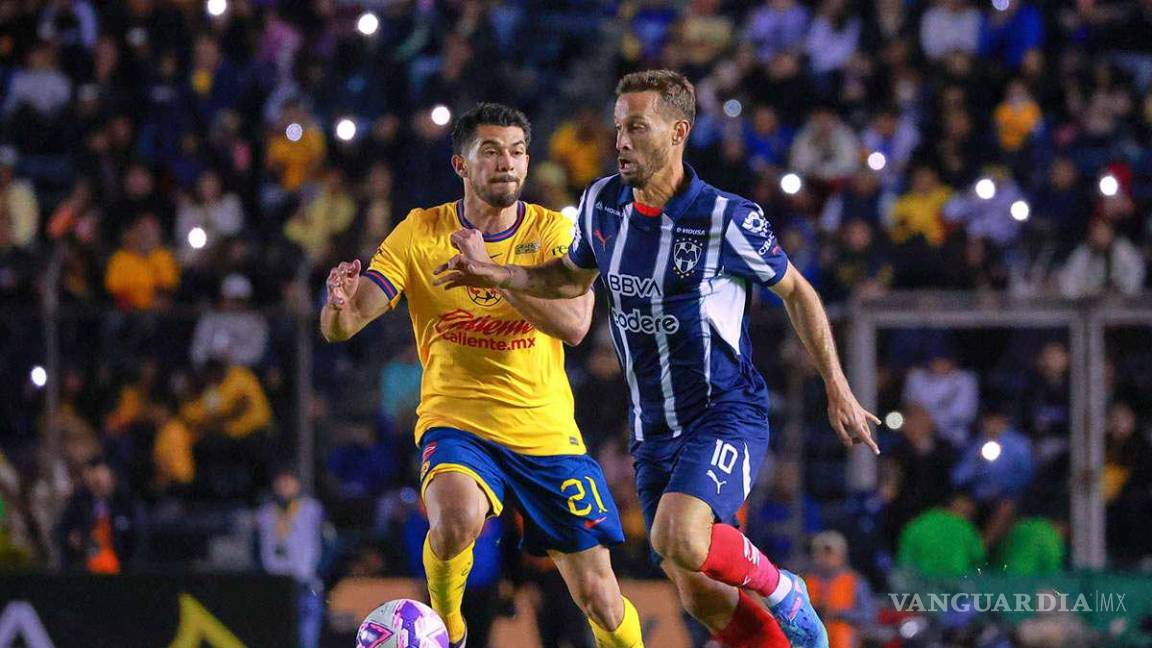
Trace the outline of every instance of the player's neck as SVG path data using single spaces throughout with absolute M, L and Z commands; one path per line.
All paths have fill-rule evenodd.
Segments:
M 682 160 L 677 160 L 654 174 L 643 188 L 634 188 L 633 195 L 635 201 L 646 206 L 658 208 L 663 208 L 680 189 L 686 177 Z
M 518 210 L 518 202 L 508 207 L 503 208 L 492 205 L 484 201 L 474 194 L 467 194 L 464 198 L 464 216 L 471 225 L 482 233 L 489 234 L 503 232 L 512 227 L 515 222 Z

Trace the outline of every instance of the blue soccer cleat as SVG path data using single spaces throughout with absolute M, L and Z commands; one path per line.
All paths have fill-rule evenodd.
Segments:
M 790 572 L 780 569 L 781 577 L 790 579 L 794 587 L 781 602 L 769 608 L 793 648 L 829 648 L 829 641 L 826 629 L 811 604 L 804 579 Z

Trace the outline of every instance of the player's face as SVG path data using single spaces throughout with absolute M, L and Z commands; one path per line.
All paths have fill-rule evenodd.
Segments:
M 637 188 L 644 188 L 654 174 L 669 166 L 672 156 L 673 142 L 676 136 L 676 123 L 658 109 L 659 95 L 653 91 L 622 93 L 615 103 L 614 118 L 616 132 L 616 148 L 618 156 L 618 170 L 624 183 Z
M 458 170 L 481 200 L 495 207 L 505 208 L 515 204 L 521 194 L 528 167 L 529 157 L 523 129 L 515 126 L 509 127 L 490 125 L 482 125 L 477 128 L 473 141 L 462 157 Z

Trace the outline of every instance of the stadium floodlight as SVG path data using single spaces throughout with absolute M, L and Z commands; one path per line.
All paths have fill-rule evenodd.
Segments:
M 885 426 L 892 430 L 897 430 L 901 429 L 904 423 L 904 418 L 901 412 L 897 411 L 891 411 L 884 418 Z
M 980 179 L 975 186 L 975 191 L 978 197 L 984 200 L 990 200 L 996 195 L 996 186 L 994 181 L 990 178 L 985 177 Z
M 803 185 L 800 176 L 794 173 L 787 173 L 780 179 L 780 187 L 786 194 L 793 195 L 799 192 Z
M 867 156 L 867 163 L 869 168 L 874 171 L 880 171 L 885 168 L 887 161 L 885 155 L 877 150 Z
M 561 208 L 561 214 L 570 220 L 575 221 L 578 215 L 578 208 L 573 205 L 569 205 Z
M 345 117 L 338 120 L 335 129 L 335 133 L 338 139 L 347 142 L 355 138 L 357 131 L 356 123 L 352 118 Z
M 432 122 L 438 126 L 446 126 L 451 120 L 451 111 L 447 106 L 441 105 L 436 105 L 431 111 L 430 115 Z
M 207 0 L 206 5 L 206 10 L 208 14 L 214 17 L 222 16 L 228 9 L 228 0 Z
M 1099 181 L 1099 190 L 1104 196 L 1111 197 L 1117 195 L 1119 188 L 1119 183 L 1115 176 L 1109 173 L 1103 176 Z
M 34 386 L 38 388 L 44 388 L 47 382 L 47 373 L 44 367 L 38 365 L 33 367 L 30 373 L 30 379 Z
M 725 115 L 731 118 L 739 117 L 742 113 L 743 107 L 741 102 L 736 99 L 729 99 L 723 103 L 723 111 Z
M 1013 202 L 1010 208 L 1010 213 L 1013 219 L 1020 222 L 1024 222 L 1029 218 L 1030 212 L 1030 206 L 1025 200 L 1018 200 Z
M 371 36 L 376 33 L 379 27 L 379 19 L 373 12 L 366 12 L 361 14 L 357 21 L 357 29 L 363 36 Z
M 295 142 L 299 141 L 302 137 L 303 133 L 303 128 L 299 123 L 293 122 L 286 127 L 285 134 L 286 138 L 290 141 Z
M 198 250 L 204 248 L 207 243 L 207 233 L 202 227 L 193 227 L 189 232 L 187 238 L 189 246 Z
M 981 445 L 981 454 L 984 459 L 989 462 L 994 462 L 1000 457 L 1002 450 L 1001 444 L 996 441 L 990 440 Z

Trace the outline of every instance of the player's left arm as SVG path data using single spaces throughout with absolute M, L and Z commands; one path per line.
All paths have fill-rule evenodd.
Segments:
M 793 327 L 808 351 L 815 359 L 826 386 L 829 419 L 833 428 L 846 446 L 861 442 L 869 446 L 876 454 L 880 453 L 872 435 L 870 422 L 878 425 L 880 420 L 862 407 L 851 390 L 839 359 L 829 320 L 818 293 L 789 261 L 786 270 L 780 280 L 771 286 L 771 290 L 780 297 L 784 304 Z

